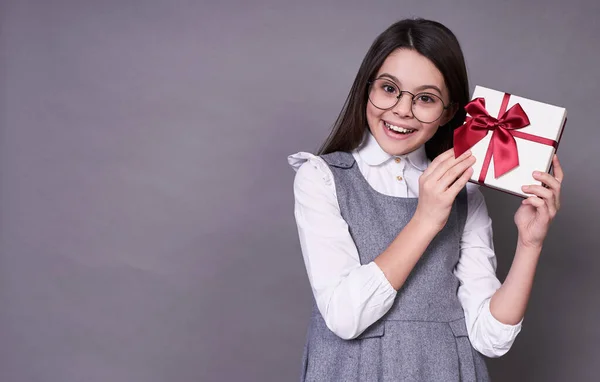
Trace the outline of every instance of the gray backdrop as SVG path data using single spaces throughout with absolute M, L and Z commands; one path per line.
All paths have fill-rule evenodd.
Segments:
M 399 18 L 418 16 L 437 19 L 450 27 L 460 39 L 467 59 L 472 89 L 477 83 L 568 108 L 569 122 L 559 151 L 566 173 L 562 210 L 547 240 L 523 329 L 509 355 L 488 362 L 497 381 L 593 381 L 600 375 L 599 238 L 598 116 L 600 8 L 596 0 L 527 2 L 513 1 L 306 1 L 200 2 L 188 0 L 121 0 L 87 1 L 2 0 L 0 12 L 0 382 L 296 381 L 311 299 L 293 217 L 292 173 L 285 156 L 298 151 L 314 151 L 325 137 L 344 100 L 364 54 L 377 34 Z M 512 258 L 517 234 L 512 219 L 520 199 L 493 191 L 485 192 L 494 224 L 500 275 L 503 279 Z

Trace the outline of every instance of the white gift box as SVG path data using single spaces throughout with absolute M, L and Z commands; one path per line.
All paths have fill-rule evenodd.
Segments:
M 469 148 L 477 160 L 473 167 L 474 171 L 470 181 L 479 184 L 523 197 L 529 197 L 521 189 L 523 185 L 542 184 L 531 176 L 534 171 L 548 172 L 551 166 L 551 162 L 562 133 L 566 120 L 567 113 L 565 108 L 551 105 L 476 85 L 472 99 L 483 98 L 485 102 L 485 109 L 490 116 L 497 119 L 514 105 L 519 104 L 529 120 L 529 124 L 523 128 L 503 130 L 504 134 L 508 131 L 514 138 L 518 154 L 518 166 L 497 177 L 495 173 L 495 160 L 502 161 L 502 157 L 498 158 L 494 155 L 490 156 L 493 151 L 490 147 L 490 143 L 495 132 L 487 129 L 487 134 L 479 141 Z M 459 137 L 455 136 L 455 145 L 460 144 Z M 500 109 L 504 101 L 506 107 L 501 111 Z M 485 166 L 487 155 L 489 166 Z M 466 141 L 462 141 L 462 146 L 466 145 Z M 469 113 L 466 117 L 472 117 Z M 463 132 L 466 126 L 462 126 Z M 495 142 L 499 139 L 497 135 Z

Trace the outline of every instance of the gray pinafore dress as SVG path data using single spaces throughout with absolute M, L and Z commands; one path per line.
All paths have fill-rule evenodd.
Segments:
M 468 338 L 463 309 L 457 297 L 459 281 L 452 273 L 459 259 L 460 241 L 466 218 L 466 192 L 464 188 L 455 201 L 446 226 L 433 240 L 398 293 L 391 309 L 381 318 L 355 339 L 343 340 L 329 330 L 314 303 L 303 358 L 301 382 L 400 381 L 438 381 L 442 382 L 463 381 L 490 381 L 483 356 L 472 347 Z M 357 247 L 361 264 L 367 264 L 384 251 L 413 216 L 419 198 L 401 198 L 384 195 L 373 189 L 364 178 L 350 153 L 337 152 L 322 156 L 333 174 L 341 214 L 348 224 L 350 233 Z

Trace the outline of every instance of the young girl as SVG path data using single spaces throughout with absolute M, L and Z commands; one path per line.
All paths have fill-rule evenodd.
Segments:
M 304 260 L 315 301 L 303 358 L 302 381 L 489 381 L 483 356 L 499 357 L 508 351 L 520 330 L 542 245 L 550 223 L 559 208 L 560 184 L 564 175 L 557 158 L 553 159 L 554 175 L 536 172 L 533 177 L 545 185 L 523 187 L 532 196 L 524 200 L 515 215 L 518 237 L 513 263 L 504 284 L 497 279 L 491 224 L 483 197 L 475 184 L 468 183 L 475 160 L 468 151 L 456 159 L 452 149 L 453 130 L 463 124 L 469 91 L 464 59 L 458 42 L 451 31 L 437 22 L 419 19 L 401 21 L 392 25 L 377 38 L 365 56 L 344 107 L 318 156 L 302 152 L 289 157 L 289 162 L 297 172 L 294 183 L 295 213 Z

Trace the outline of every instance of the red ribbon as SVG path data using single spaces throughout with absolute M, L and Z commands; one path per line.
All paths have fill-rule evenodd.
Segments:
M 485 108 L 485 98 L 477 98 L 468 103 L 464 108 L 471 117 L 467 117 L 465 124 L 454 131 L 454 149 L 456 158 L 472 147 L 487 135 L 488 131 L 492 131 L 492 135 L 479 178 L 479 182 L 484 183 L 492 157 L 494 158 L 494 174 L 496 179 L 519 165 L 518 151 L 515 137 L 529 140 L 538 143 L 557 147 L 556 141 L 517 131 L 517 130 L 526 127 L 530 124 L 529 118 L 523 109 L 518 103 L 506 111 L 510 95 L 505 93 L 500 109 L 498 118 L 491 117 Z

